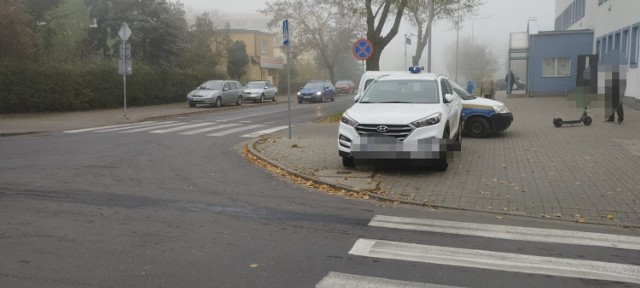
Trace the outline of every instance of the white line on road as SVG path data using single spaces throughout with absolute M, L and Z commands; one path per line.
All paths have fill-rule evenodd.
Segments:
M 156 127 L 156 125 L 160 125 L 168 123 L 174 123 L 178 121 L 166 121 L 168 122 L 152 123 L 131 125 L 115 128 L 111 129 L 107 129 L 95 131 L 96 132 L 109 132 L 118 131 L 136 128 L 143 127 L 147 127 L 151 126 Z
M 640 237 L 565 230 L 545 229 L 511 226 L 458 222 L 438 220 L 398 217 L 379 215 L 375 215 L 368 225 L 370 226 L 408 230 L 433 232 L 496 238 L 510 240 L 529 241 L 591 246 L 610 247 L 625 249 L 640 250 Z
M 379 288 L 460 288 L 453 286 L 446 286 L 427 283 L 422 283 L 402 281 L 383 278 L 372 277 L 348 274 L 333 272 L 329 272 L 321 281 L 316 284 L 315 288 L 329 288 L 338 287 L 361 288 L 370 288 L 374 287 Z
M 201 123 L 188 125 L 172 128 L 161 130 L 156 130 L 149 132 L 152 133 L 167 133 L 179 131 L 186 130 L 194 128 L 212 125 L 213 125 L 217 124 L 213 122 L 203 122 L 205 123 Z
M 140 128 L 132 130 L 122 131 L 118 133 L 130 133 L 146 131 L 162 128 L 171 127 L 182 125 L 185 123 L 175 123 L 163 122 L 167 124 L 157 125 L 156 125 L 149 127 Z
M 215 133 L 209 134 L 206 136 L 222 136 L 238 132 L 252 129 L 260 127 L 262 127 L 265 125 L 248 125 L 250 126 L 245 126 L 227 130 Z
M 217 130 L 225 128 L 238 126 L 241 124 L 223 124 L 217 126 L 204 128 L 180 133 L 178 134 L 185 135 L 192 135 L 200 133 L 208 132 L 210 131 Z
M 63 132 L 66 133 L 75 133 L 88 132 L 98 130 L 114 128 L 125 127 L 129 127 L 133 125 L 142 125 L 140 124 L 149 125 L 157 122 L 155 121 L 145 121 L 147 122 L 142 122 L 130 124 L 125 124 L 113 125 L 96 127 L 73 130 L 68 130 Z
M 251 138 L 267 134 L 271 133 L 288 128 L 288 126 L 284 125 L 286 126 L 280 126 L 272 128 L 254 132 L 249 134 L 242 135 L 241 137 L 247 137 Z
M 579 278 L 626 282 L 640 284 L 640 266 L 615 263 L 536 256 L 469 249 L 424 245 L 389 241 L 365 239 L 359 239 L 354 245 L 349 254 L 361 256 L 448 265 L 506 271 Z

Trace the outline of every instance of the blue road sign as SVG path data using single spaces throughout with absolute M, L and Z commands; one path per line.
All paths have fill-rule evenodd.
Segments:
M 352 49 L 353 54 L 356 59 L 361 60 L 366 60 L 371 57 L 371 56 L 373 52 L 373 46 L 371 42 L 367 39 L 362 38 L 364 39 L 359 39 L 354 42 Z
M 288 46 L 289 44 L 289 32 L 288 23 L 288 19 L 284 19 L 282 23 L 283 33 L 283 44 L 284 46 Z

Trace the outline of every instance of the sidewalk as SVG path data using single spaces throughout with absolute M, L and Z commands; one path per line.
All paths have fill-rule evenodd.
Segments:
M 446 172 L 435 172 L 428 168 L 408 169 L 388 169 L 377 171 L 343 168 L 336 146 L 337 124 L 310 124 L 294 127 L 292 140 L 284 132 L 274 133 L 269 141 L 255 141 L 250 149 L 261 158 L 301 176 L 344 188 L 370 192 L 371 196 L 412 204 L 491 212 L 498 217 L 503 214 L 532 216 L 585 223 L 640 227 L 640 113 L 627 107 L 623 124 L 604 123 L 604 109 L 595 107 L 590 113 L 594 120 L 591 126 L 576 125 L 554 128 L 552 118 L 560 117 L 566 120 L 578 119 L 582 111 L 564 97 L 529 98 L 525 97 L 506 98 L 504 93 L 497 96 L 514 112 L 514 123 L 505 133 L 486 139 L 463 138 L 461 157 L 451 164 Z

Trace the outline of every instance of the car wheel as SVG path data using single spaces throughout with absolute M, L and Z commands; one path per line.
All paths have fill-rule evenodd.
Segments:
M 264 94 L 261 94 L 259 101 L 260 103 L 264 103 Z
M 221 105 L 222 102 L 220 97 L 216 98 L 216 100 L 213 105 L 214 108 L 218 108 L 222 106 Z
M 243 96 L 238 96 L 236 103 L 237 106 L 241 106 L 243 102 L 242 97 Z
M 189 107 L 194 108 L 196 107 L 196 103 L 188 103 Z
M 276 102 L 277 100 L 277 93 L 275 93 L 273 99 L 272 97 L 272 102 Z
M 456 142 L 459 144 L 461 144 L 462 140 L 462 134 L 463 130 L 462 128 L 463 124 L 462 120 L 459 125 L 458 133 L 457 135 Z
M 490 132 L 490 127 L 488 122 L 486 119 L 478 117 L 474 117 L 474 118 L 467 120 L 466 129 L 472 137 L 483 138 L 488 136 Z
M 342 163 L 344 167 L 353 167 L 355 166 L 354 162 L 354 158 L 353 157 L 343 156 L 342 159 Z
M 304 102 L 300 100 L 299 101 L 298 99 L 298 103 L 301 104 Z
M 334 102 L 335 100 L 335 93 L 331 98 L 331 102 Z
M 434 168 L 437 171 L 443 171 L 447 170 L 448 166 L 448 159 L 446 158 L 442 159 L 437 159 L 435 163 Z M 446 141 L 448 140 L 450 136 L 449 128 L 447 125 L 443 134 L 442 139 Z

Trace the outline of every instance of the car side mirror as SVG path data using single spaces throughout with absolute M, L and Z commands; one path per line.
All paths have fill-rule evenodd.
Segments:
M 353 99 L 355 103 L 356 102 L 359 100 L 360 96 L 359 94 L 356 94 Z
M 445 94 L 444 98 L 445 102 L 446 103 L 450 103 L 454 100 L 454 96 L 451 94 Z

